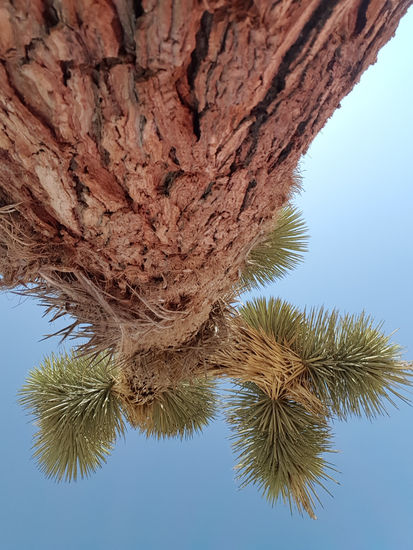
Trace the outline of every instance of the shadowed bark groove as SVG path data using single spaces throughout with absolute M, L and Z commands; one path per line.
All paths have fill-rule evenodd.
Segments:
M 96 343 L 117 326 L 115 337 L 138 349 L 177 346 L 192 337 L 207 320 L 214 304 L 234 284 L 252 243 L 272 227 L 276 210 L 288 199 L 293 183 L 292 174 L 301 155 L 363 72 L 375 59 L 380 48 L 390 39 L 411 2 L 407 0 L 326 0 L 292 1 L 166 0 L 162 2 L 122 0 L 12 1 L 0 3 L 0 147 L 1 267 L 5 287 L 32 282 L 40 284 L 40 294 L 47 298 L 52 288 L 61 295 L 54 305 L 58 314 L 69 311 L 83 324 L 100 318 Z M 79 295 L 95 302 L 91 310 L 78 304 Z M 62 293 L 59 287 L 70 282 L 78 294 Z

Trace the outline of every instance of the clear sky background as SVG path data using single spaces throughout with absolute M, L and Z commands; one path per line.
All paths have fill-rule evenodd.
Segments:
M 44 355 L 57 350 L 57 339 L 39 341 L 51 329 L 35 302 L 4 294 L 0 296 L 0 340 L 2 347 L 2 398 L 0 402 L 0 421 L 2 440 L 0 479 L 0 549 L 13 550 L 197 549 L 382 550 L 413 550 L 413 408 L 404 405 L 372 423 L 360 419 L 334 425 L 336 455 L 332 456 L 340 472 L 337 476 L 340 486 L 330 485 L 334 498 L 322 493 L 323 508 L 317 508 L 317 522 L 290 512 L 282 502 L 272 509 L 253 487 L 239 491 L 234 480 L 234 460 L 228 439 L 228 429 L 222 420 L 214 423 L 200 436 L 185 442 L 148 440 L 132 430 L 117 446 L 105 467 L 89 479 L 70 484 L 60 484 L 44 479 L 31 458 L 31 439 L 34 429 L 26 415 L 16 404 L 16 394 L 30 368 L 39 363 Z M 406 359 L 413 359 L 413 341 L 411 327 L 413 305 L 412 278 L 413 262 L 412 241 L 413 187 L 412 164 L 413 88 L 413 9 L 400 24 L 395 38 L 380 52 L 377 64 L 369 69 L 316 139 L 302 163 L 304 193 L 296 200 L 310 228 L 310 250 L 304 264 L 283 281 L 265 290 L 266 295 L 279 296 L 303 307 L 320 305 L 358 314 L 363 308 L 378 320 L 384 320 L 387 333 L 399 329 L 394 339 L 406 348 Z

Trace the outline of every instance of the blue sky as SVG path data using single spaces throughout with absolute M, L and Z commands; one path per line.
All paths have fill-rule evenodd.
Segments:
M 44 479 L 29 456 L 33 429 L 26 414 L 16 405 L 16 394 L 28 370 L 57 347 L 57 340 L 39 341 L 50 329 L 37 303 L 4 294 L 0 296 L 3 376 L 0 418 L 2 436 L 0 510 L 0 547 L 6 550 L 71 550 L 125 548 L 235 549 L 346 550 L 407 550 L 413 548 L 413 472 L 411 468 L 413 409 L 405 405 L 372 423 L 356 420 L 334 425 L 338 486 L 329 486 L 334 496 L 321 495 L 324 508 L 317 509 L 317 522 L 290 512 L 282 503 L 271 509 L 253 487 L 238 491 L 233 472 L 234 463 L 226 425 L 220 420 L 206 429 L 203 435 L 186 442 L 148 440 L 132 431 L 118 444 L 107 465 L 90 479 L 65 486 Z M 378 320 L 384 320 L 387 333 L 399 329 L 393 338 L 406 348 L 406 359 L 413 359 L 411 274 L 413 269 L 412 233 L 413 177 L 411 172 L 413 109 L 411 99 L 413 95 L 413 9 L 400 24 L 396 37 L 380 52 L 377 64 L 371 67 L 316 139 L 302 163 L 303 193 L 296 199 L 310 229 L 310 249 L 303 264 L 282 281 L 265 290 L 266 295 L 280 296 L 301 307 L 322 305 L 356 313 L 364 309 Z

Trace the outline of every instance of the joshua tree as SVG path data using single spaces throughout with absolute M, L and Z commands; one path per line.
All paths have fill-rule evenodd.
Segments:
M 254 0 L 139 0 L 34 0 L 30 2 L 5 0 L 0 9 L 0 286 L 40 298 L 53 319 L 69 314 L 72 320 L 60 335 L 85 338 L 71 360 L 54 358 L 30 379 L 23 398 L 38 416 L 39 428 L 36 451 L 47 474 L 57 477 L 86 473 L 105 458 L 114 436 L 122 430 L 122 415 L 148 433 L 186 435 L 204 423 L 212 408 L 210 377 L 229 376 L 243 384 L 237 399 L 265 395 L 283 405 L 275 410 L 289 427 L 287 408 L 294 405 L 299 430 L 308 424 L 308 458 L 324 450 L 325 418 L 339 406 L 335 396 L 345 394 L 341 410 L 349 412 L 356 398 L 335 380 L 331 364 L 339 365 L 342 340 L 380 333 L 363 318 L 338 320 L 336 314 L 299 313 L 285 304 L 258 302 L 237 310 L 233 301 L 243 289 L 277 275 L 296 258 L 266 260 L 270 240 L 262 249 L 254 249 L 272 230 L 280 209 L 288 202 L 297 183 L 294 172 L 301 155 L 392 34 L 412 1 L 311 0 L 307 2 Z M 266 375 L 254 379 L 254 366 L 248 362 L 248 373 L 238 371 L 236 342 L 247 340 L 262 349 L 261 338 L 286 355 L 276 383 Z M 260 461 L 243 470 L 247 479 L 261 483 L 272 499 L 280 486 L 310 510 L 307 477 L 290 471 L 269 487 L 264 479 L 265 468 Z M 294 340 L 277 341 L 267 320 L 261 327 L 253 312 L 276 309 L 298 332 Z M 326 362 L 310 368 L 306 353 L 319 342 L 318 330 L 328 332 Z M 72 365 L 78 382 L 65 384 L 57 407 L 51 378 L 74 380 L 65 366 Z M 378 375 L 376 398 L 400 380 Z M 198 417 L 185 404 L 189 396 L 208 402 Z M 229 409 L 229 421 L 239 430 L 244 420 L 235 409 Z M 106 427 L 92 421 L 110 413 L 114 418 Z M 86 357 L 90 363 L 90 380 L 81 374 Z M 80 432 L 72 427 L 85 407 Z M 395 355 L 389 362 L 398 373 L 400 365 Z M 35 397 L 36 388 L 44 388 L 44 400 Z M 317 478 L 321 466 L 307 468 Z M 60 440 L 63 450 L 52 446 Z
M 35 437 L 35 456 L 46 475 L 61 480 L 89 474 L 104 462 L 117 436 L 124 432 L 124 419 L 151 437 L 187 437 L 200 430 L 213 418 L 223 399 L 216 396 L 214 382 L 217 377 L 227 377 L 234 381 L 235 386 L 224 401 L 223 409 L 233 431 L 234 449 L 238 456 L 238 471 L 242 486 L 253 482 L 273 504 L 280 496 L 313 517 L 317 486 L 330 477 L 331 467 L 323 455 L 332 449 L 328 422 L 333 417 L 344 419 L 351 415 L 376 416 L 384 411 L 384 403 L 396 397 L 404 399 L 398 390 L 409 383 L 409 366 L 400 360 L 400 351 L 366 315 L 341 317 L 334 311 L 330 313 L 321 309 L 302 312 L 280 299 L 258 299 L 237 308 L 227 299 L 198 339 L 181 348 L 160 353 L 145 353 L 126 358 L 114 352 L 91 356 L 63 355 L 46 359 L 40 369 L 33 370 L 21 392 L 21 402 L 35 414 L 39 429 Z M 254 287 L 283 275 L 300 260 L 306 245 L 305 227 L 297 212 L 287 206 L 279 215 L 277 225 L 269 236 L 250 252 L 237 290 Z M 180 381 L 176 384 L 161 373 L 180 372 Z

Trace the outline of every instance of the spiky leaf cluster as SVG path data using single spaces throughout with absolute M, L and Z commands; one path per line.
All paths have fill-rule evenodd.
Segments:
M 358 316 L 339 316 L 336 311 L 329 312 L 321 308 L 302 313 L 285 301 L 271 299 L 257 299 L 241 308 L 240 313 L 247 324 L 273 338 L 280 344 L 288 348 L 301 359 L 307 370 L 314 394 L 338 417 L 345 418 L 352 414 L 360 416 L 362 413 L 369 417 L 385 412 L 383 401 L 393 402 L 394 395 L 403 398 L 398 390 L 410 384 L 408 369 L 400 358 L 400 347 L 390 342 L 390 338 L 383 333 L 381 324 L 375 326 L 372 320 L 363 313 Z
M 137 427 L 149 437 L 153 436 L 159 439 L 173 437 L 188 438 L 199 432 L 214 418 L 216 407 L 215 385 L 212 380 L 203 379 L 190 382 L 182 382 L 175 387 L 167 389 L 155 397 L 151 403 L 142 405 L 128 406 L 126 408 L 128 418 L 133 426 Z
M 314 506 L 317 499 L 316 486 L 322 486 L 322 480 L 331 479 L 325 470 L 329 467 L 322 455 L 330 449 L 330 435 L 324 420 L 309 413 L 300 405 L 284 398 L 272 399 L 253 383 L 239 384 L 237 391 L 232 391 L 232 396 L 226 408 L 227 419 L 234 433 L 234 442 L 233 447 L 238 456 L 238 477 L 241 481 L 241 487 L 251 484 L 256 485 L 273 505 L 280 497 L 291 504 L 293 500 L 299 511 L 305 511 L 314 518 Z
M 25 384 L 20 391 L 20 403 L 34 415 L 39 431 L 35 434 L 34 455 L 41 469 L 46 476 L 58 480 L 76 480 L 78 476 L 85 477 L 102 465 L 111 451 L 115 438 L 125 430 L 120 403 L 113 390 L 114 383 L 113 368 L 109 360 L 101 357 L 92 364 L 89 358 L 62 353 L 59 357 L 53 354 L 44 360 L 43 364 L 30 372 Z
M 318 311 L 313 310 L 306 317 L 309 335 L 318 334 L 318 342 L 314 346 L 309 367 L 315 388 L 321 399 L 328 401 L 334 415 L 344 419 L 351 415 L 372 417 L 386 412 L 385 402 L 395 405 L 394 398 L 407 399 L 399 392 L 411 384 L 410 366 L 401 361 L 401 347 L 390 342 L 390 338 L 382 332 L 382 324 L 376 325 L 371 318 L 363 313 L 359 316 L 347 315 L 340 317 L 335 313 L 331 314 L 322 310 Z
M 291 205 L 287 205 L 279 211 L 275 227 L 269 235 L 260 243 L 252 249 L 248 257 L 239 282 L 240 290 L 244 291 L 259 287 L 282 277 L 290 270 L 296 267 L 302 260 L 302 255 L 307 249 L 308 236 L 306 227 L 299 211 Z
M 217 324 L 212 317 L 212 334 L 208 329 L 194 339 L 201 356 L 208 356 L 209 375 L 228 375 L 236 380 L 238 390 L 231 392 L 226 408 L 227 418 L 232 430 L 241 486 L 256 484 L 272 504 L 281 498 L 314 516 L 316 489 L 331 477 L 325 472 L 330 468 L 323 455 L 331 450 L 327 421 L 333 416 L 346 419 L 350 414 L 372 416 L 385 412 L 384 403 L 402 397 L 399 390 L 410 383 L 411 366 L 400 361 L 400 350 L 367 315 L 339 316 L 336 311 L 328 312 L 322 308 L 302 312 L 285 301 L 272 299 L 256 299 L 230 314 L 233 320 L 225 319 L 222 346 L 218 346 L 215 336 Z M 108 360 L 65 355 L 46 359 L 41 367 L 33 370 L 21 392 L 20 402 L 34 414 L 40 431 L 35 435 L 34 454 L 46 476 L 60 480 L 86 476 L 106 461 L 116 436 L 124 431 L 122 412 L 133 426 L 149 436 L 187 438 L 200 431 L 214 417 L 217 401 L 211 379 L 182 382 L 168 388 L 161 384 L 147 392 L 136 364 L 120 364 L 117 372 Z M 299 212 L 290 205 L 280 211 L 275 228 L 269 236 L 251 251 L 235 293 L 252 289 L 281 277 L 300 262 L 307 243 L 306 228 Z M 157 368 L 181 376 L 194 349 L 189 346 L 188 350 L 139 355 L 140 364 L 155 356 Z M 196 365 L 201 361 L 194 355 L 192 363 Z M 156 368 L 153 360 L 148 372 Z M 223 310 L 219 302 L 219 319 Z
M 240 477 L 244 486 L 250 483 L 257 485 L 272 503 L 279 497 L 288 500 L 293 499 L 299 510 L 305 510 L 312 516 L 316 497 L 315 488 L 328 478 L 322 454 L 329 450 L 328 418 L 333 415 L 344 418 L 351 414 L 371 416 L 385 412 L 383 401 L 393 402 L 394 395 L 403 399 L 398 390 L 410 384 L 409 365 L 400 361 L 400 350 L 366 314 L 340 317 L 336 311 L 330 313 L 322 308 L 301 312 L 286 301 L 271 299 L 257 299 L 240 308 L 240 319 L 234 325 L 234 345 L 217 354 L 228 374 L 242 381 L 237 392 L 233 393 L 228 406 L 228 420 L 234 432 L 234 447 L 239 459 Z

